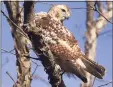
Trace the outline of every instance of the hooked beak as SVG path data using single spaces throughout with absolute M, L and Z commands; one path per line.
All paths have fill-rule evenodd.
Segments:
M 71 15 L 65 14 L 64 13 L 63 18 L 64 20 L 68 20 L 70 16 Z
M 69 17 L 66 17 L 67 20 L 69 20 Z
M 65 19 L 68 20 L 69 20 L 70 16 L 68 13 L 66 16 L 65 14 Z
M 69 16 L 65 16 L 65 20 L 69 20 Z

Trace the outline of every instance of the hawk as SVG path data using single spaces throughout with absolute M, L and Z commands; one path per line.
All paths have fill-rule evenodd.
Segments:
M 76 75 L 79 78 L 84 82 L 86 83 L 87 82 L 87 78 L 85 74 L 85 72 L 88 72 L 96 77 L 100 79 L 102 79 L 105 73 L 105 68 L 103 66 L 99 65 L 95 62 L 90 59 L 89 60 L 81 50 L 79 46 L 77 41 L 72 33 L 63 25 L 63 21 L 69 18 L 71 13 L 69 8 L 65 5 L 61 5 L 63 4 L 59 5 L 55 5 L 51 8 L 50 9 L 47 13 L 45 12 L 43 12 L 37 13 L 33 19 L 29 24 L 30 28 L 34 29 L 31 27 L 35 26 L 35 30 L 34 28 L 35 34 L 31 36 L 32 44 L 34 49 L 39 49 L 43 48 L 43 43 L 42 45 L 38 37 L 39 34 L 42 38 L 41 40 L 45 42 L 48 46 L 49 50 L 51 51 L 55 58 L 56 63 L 59 65 L 64 72 Z M 36 43 L 38 44 L 33 44 Z M 39 51 L 38 53 L 40 53 Z

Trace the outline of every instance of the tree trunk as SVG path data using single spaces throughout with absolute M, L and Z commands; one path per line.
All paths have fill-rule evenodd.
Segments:
M 31 60 L 26 56 L 29 56 L 29 51 L 27 47 L 27 42 L 26 44 L 27 39 L 23 33 L 20 33 L 22 32 L 18 29 L 17 28 L 18 25 L 19 28 L 22 28 L 23 24 L 22 16 L 23 12 L 21 12 L 21 9 L 19 5 L 19 2 L 16 2 L 4 1 L 4 3 L 6 6 L 9 16 L 9 17 L 11 20 L 8 20 L 9 23 L 12 29 L 11 30 L 12 36 L 14 40 L 14 46 L 16 54 L 16 58 L 17 58 L 16 62 L 17 70 L 17 79 L 16 84 L 13 85 L 13 87 L 30 87 L 31 83 Z M 17 26 L 16 25 L 15 27 L 14 23 L 17 25 Z M 12 19 L 13 22 L 11 22 Z
M 91 7 L 88 5 L 94 6 L 94 3 L 96 2 L 87 2 L 87 17 L 86 24 L 87 28 L 86 37 L 87 39 L 85 45 L 85 54 L 87 57 L 88 58 L 92 60 L 96 60 L 93 58 L 95 58 L 96 52 L 96 36 L 97 38 L 96 32 L 96 28 L 94 27 L 95 25 L 94 18 L 93 20 L 94 14 L 94 10 L 91 10 Z M 83 83 L 82 86 L 83 87 L 92 87 L 93 77 L 91 74 L 87 73 L 86 74 L 88 81 L 87 83 Z
M 98 2 L 94 3 L 96 2 L 87 2 L 87 12 L 86 16 L 87 14 L 86 27 L 87 25 L 86 40 L 87 38 L 85 45 L 85 54 L 87 57 L 88 58 L 93 59 L 91 60 L 95 60 L 96 52 L 97 38 L 99 34 L 107 23 L 110 22 L 111 24 L 110 19 L 112 19 L 113 17 L 112 13 L 113 11 L 113 7 L 112 2 L 107 2 L 108 11 L 107 11 L 104 9 L 102 4 L 101 1 L 98 1 Z M 81 87 L 93 87 L 93 85 L 94 77 L 88 73 L 86 73 L 86 74 L 88 81 L 87 83 L 83 83 L 82 82 Z M 94 9 L 99 15 L 99 17 L 97 18 L 98 19 L 94 21 Z M 98 9 L 95 7 L 96 3 L 97 3 Z

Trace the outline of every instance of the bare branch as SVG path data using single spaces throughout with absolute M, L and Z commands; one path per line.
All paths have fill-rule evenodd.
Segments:
M 9 21 L 16 27 L 18 28 L 16 29 L 19 29 L 23 34 L 21 35 L 24 35 L 27 39 L 28 37 L 24 31 L 23 32 L 23 28 L 22 30 L 16 23 L 13 22 L 2 10 L 1 11 L 3 14 L 7 19 Z
M 9 1 L 4 1 L 4 5 L 5 4 L 10 18 L 15 22 L 16 16 L 17 13 L 18 15 L 18 9 L 19 11 L 18 7 L 18 3 L 20 2 L 13 2 L 13 3 Z
M 99 17 L 102 17 L 112 24 L 113 24 L 113 21 L 112 23 L 109 19 L 113 18 L 112 17 L 112 10 L 110 10 L 110 11 L 103 14 L 97 9 L 95 9 L 97 8 L 91 5 L 88 5 L 92 8 L 93 8 L 94 11 L 98 12 L 101 16 Z
M 93 17 L 94 15 L 94 10 L 91 10 L 90 6 L 91 8 L 91 5 L 93 9 L 95 7 L 93 7 L 95 3 L 96 2 L 87 2 L 87 9 L 88 13 L 87 11 L 88 16 L 87 14 L 87 20 L 90 21 L 94 21 Z
M 98 36 L 101 36 L 106 34 L 112 32 L 112 28 L 111 30 L 108 30 L 99 34 Z
M 32 59 L 32 61 L 36 66 L 40 66 L 42 65 L 38 65 L 36 61 L 35 63 Z
M 26 1 L 28 2 L 24 2 L 24 24 L 29 23 L 30 19 L 31 21 L 34 16 L 34 4 L 37 2 L 33 1 Z
M 24 57 L 30 58 L 35 60 L 39 60 L 41 59 L 29 56 L 24 55 Z M 15 55 L 17 54 L 10 52 L 12 51 L 8 51 L 4 49 L 1 50 L 7 53 L 9 53 Z
M 0 49 L 3 51 L 7 53 L 9 53 L 13 55 L 17 55 L 15 54 L 10 51 L 4 50 L 6 49 Z M 38 65 L 36 62 L 32 61 L 36 66 L 40 66 L 42 65 Z M 34 58 L 34 57 L 29 56 L 29 58 L 33 59 L 31 58 L 35 59 Z M 35 60 L 40 60 L 37 58 L 36 57 Z
M 60 67 L 60 66 L 57 65 L 54 60 L 53 56 L 50 51 L 46 51 L 47 53 L 46 54 L 38 55 L 40 58 L 43 65 L 45 69 L 47 74 L 49 75 L 48 78 L 50 81 L 51 86 L 52 84 L 52 87 L 66 87 L 62 79 L 61 73 L 62 74 Z M 46 48 L 46 50 L 47 50 L 47 49 Z
M 32 77 L 34 75 L 38 67 L 38 64 L 37 64 L 32 74 Z
M 95 76 L 93 82 L 92 87 L 93 87 L 96 79 L 96 78 Z
M 111 14 L 111 11 L 107 14 L 106 13 L 106 17 L 104 16 L 105 14 L 104 15 L 100 12 L 97 10 L 98 13 L 103 17 L 110 23 L 113 24 L 113 22 L 110 21 L 107 17 L 107 16 L 111 18 L 111 17 L 107 15 L 112 15 Z
M 15 55 L 17 54 L 10 52 L 12 51 L 8 51 L 4 49 L 0 49 L 3 51 L 7 53 L 9 53 Z
M 99 87 L 107 86 L 108 85 L 112 83 L 113 83 L 112 81 L 110 82 L 109 82 L 105 84 L 98 86 Z
M 10 77 L 12 81 L 16 84 L 15 80 L 13 78 L 9 73 L 7 70 L 6 74 Z
M 97 1 L 97 5 L 99 10 L 103 15 L 104 11 L 105 13 L 103 5 L 101 1 Z
M 13 49 L 8 52 L 10 52 L 14 51 L 14 49 Z
M 2 67 L 8 63 L 9 61 L 9 59 L 7 57 L 5 63 L 4 63 L 0 66 Z
M 107 5 L 108 12 L 109 11 L 113 9 L 113 2 L 111 1 L 106 1 Z

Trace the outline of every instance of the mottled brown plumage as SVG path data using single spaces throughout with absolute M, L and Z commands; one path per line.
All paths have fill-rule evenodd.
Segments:
M 70 11 L 68 7 L 64 5 L 55 5 L 53 8 L 52 7 L 48 13 L 42 13 L 36 14 L 36 15 L 33 20 L 32 22 L 31 20 L 30 26 L 35 25 L 36 27 L 36 34 L 32 36 L 32 44 L 33 44 L 34 48 L 42 48 L 43 46 L 40 42 L 39 38 L 37 38 L 39 34 L 41 36 L 43 41 L 47 44 L 48 44 L 49 48 L 55 57 L 57 64 L 59 64 L 63 71 L 67 72 L 68 73 L 74 74 L 79 77 L 82 81 L 87 82 L 87 76 L 86 78 L 85 73 L 86 71 L 92 74 L 98 78 L 102 79 L 102 78 L 104 75 L 105 71 L 104 67 L 97 64 L 93 61 L 87 58 L 86 57 L 82 51 L 80 49 L 78 45 L 77 41 L 71 32 L 63 25 L 63 21 L 70 16 Z M 37 44 L 34 44 L 33 42 L 37 42 Z

